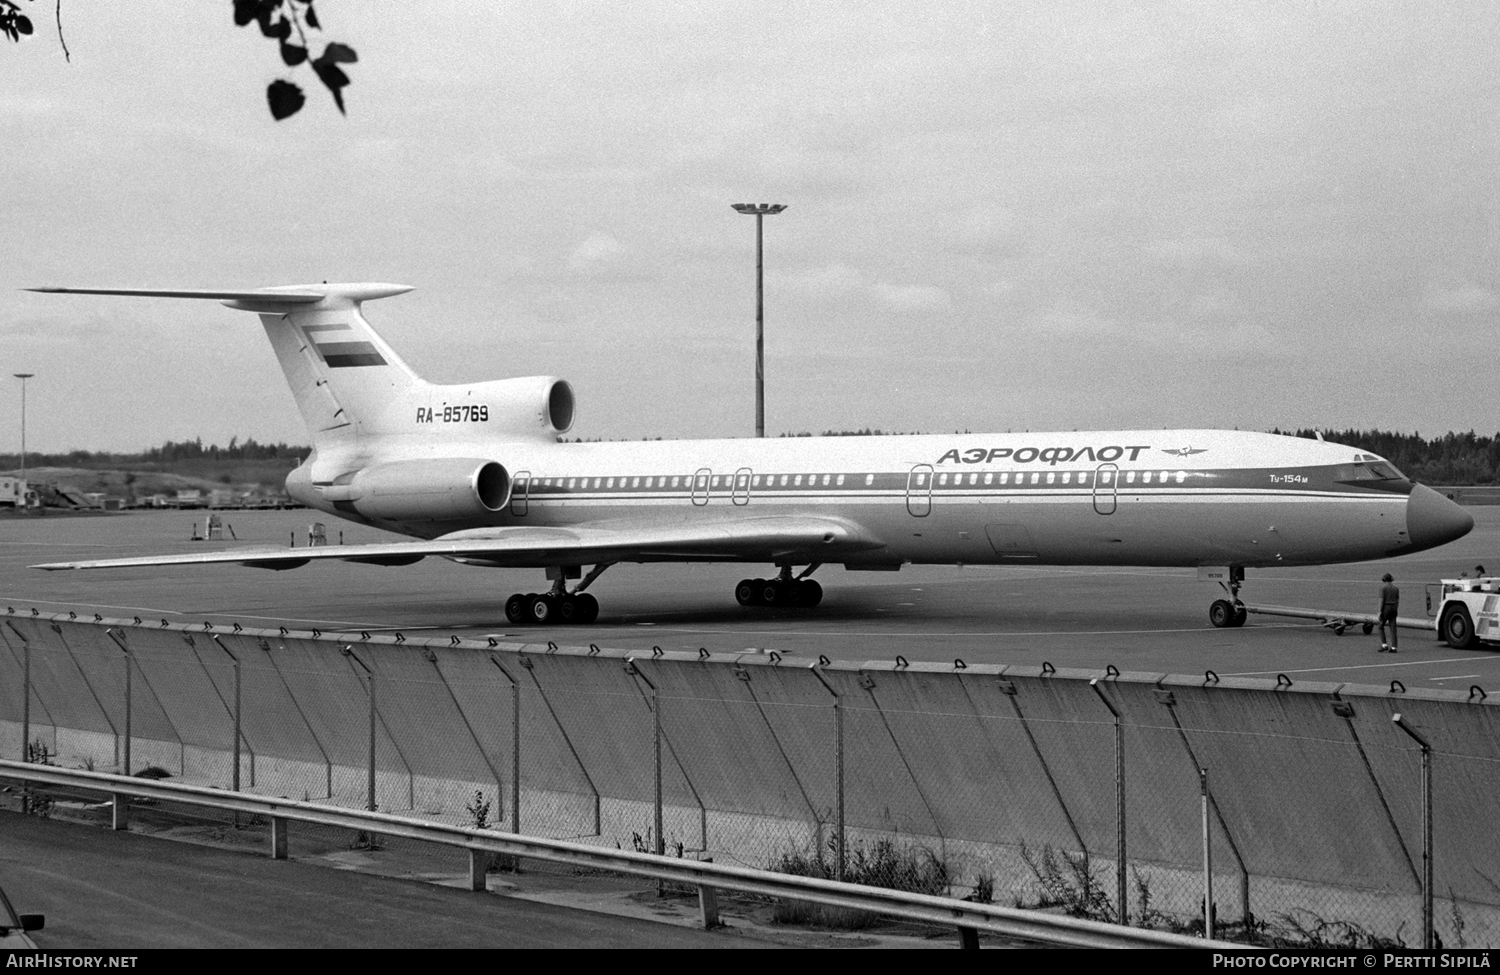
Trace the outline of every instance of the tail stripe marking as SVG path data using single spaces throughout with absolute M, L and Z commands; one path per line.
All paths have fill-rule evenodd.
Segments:
M 328 332 L 343 333 L 354 332 L 353 326 L 349 323 L 305 324 L 302 330 L 328 368 L 341 368 L 371 366 L 386 366 L 387 362 L 372 343 L 367 341 L 318 342 L 319 334 Z

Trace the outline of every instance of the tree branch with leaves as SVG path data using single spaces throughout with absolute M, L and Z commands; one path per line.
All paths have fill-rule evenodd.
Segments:
M 326 42 L 320 54 L 312 58 L 308 30 L 321 31 L 322 27 L 311 0 L 233 0 L 234 21 L 240 28 L 256 23 L 264 36 L 277 42 L 281 59 L 286 67 L 294 68 L 306 63 L 331 94 L 341 114 L 347 115 L 342 90 L 351 83 L 341 65 L 357 63 L 357 54 L 351 46 L 335 41 Z M 306 100 L 302 87 L 285 78 L 278 78 L 267 87 L 268 106 L 274 119 L 280 121 L 300 111 Z M 15 43 L 34 33 L 34 23 L 24 12 L 20 0 L 0 0 L 0 32 Z M 71 60 L 61 27 L 61 0 L 56 0 L 55 15 L 59 40 L 66 58 Z

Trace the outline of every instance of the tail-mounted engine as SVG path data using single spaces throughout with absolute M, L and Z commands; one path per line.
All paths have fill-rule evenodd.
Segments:
M 509 502 L 512 481 L 505 468 L 497 462 L 478 459 L 446 458 L 442 459 L 399 461 L 377 464 L 339 478 L 322 492 L 324 499 L 345 510 L 349 509 L 369 519 L 407 522 L 430 520 L 436 521 L 485 516 L 502 510 Z

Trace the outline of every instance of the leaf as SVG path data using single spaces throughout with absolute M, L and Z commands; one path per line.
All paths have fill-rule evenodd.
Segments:
M 309 2 L 305 14 L 307 25 L 314 29 L 321 29 L 319 21 L 313 8 Z
M 243 27 L 257 19 L 260 5 L 257 0 L 234 0 L 234 18 L 236 26 Z
M 21 35 L 29 35 L 33 33 L 33 28 L 32 23 L 29 18 L 23 15 L 17 15 L 15 27 Z
M 284 63 L 290 67 L 296 66 L 307 59 L 307 48 L 293 45 L 283 41 L 280 45 L 280 50 Z
M 264 36 L 284 41 L 291 34 L 291 24 L 284 18 L 278 16 L 273 22 L 270 18 L 269 13 L 260 20 L 261 30 Z
M 344 44 L 336 42 L 330 42 L 326 47 L 322 55 L 316 61 L 322 64 L 353 63 L 357 62 L 357 53 L 350 47 Z
M 341 89 L 350 82 L 346 74 L 334 64 L 315 61 L 313 67 L 319 78 L 330 91 L 341 114 L 347 114 L 343 102 Z
M 268 85 L 267 94 L 269 106 L 274 119 L 280 121 L 298 112 L 305 103 L 305 97 L 300 87 L 283 79 L 279 79 Z

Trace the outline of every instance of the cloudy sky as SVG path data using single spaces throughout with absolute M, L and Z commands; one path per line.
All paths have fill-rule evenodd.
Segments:
M 369 319 L 423 376 L 441 383 L 546 373 L 569 378 L 581 399 L 576 435 L 605 438 L 747 436 L 753 433 L 754 225 L 731 202 L 784 202 L 790 209 L 766 222 L 768 432 L 876 427 L 904 431 L 1179 427 L 1374 427 L 1426 433 L 1500 429 L 1492 376 L 1500 353 L 1500 83 L 1500 5 L 1490 3 L 640 2 L 317 2 L 325 36 L 358 49 L 343 118 L 307 68 L 283 69 L 273 44 L 232 23 L 229 3 L 65 1 L 61 8 L 71 64 L 61 54 L 48 2 L 30 3 L 38 34 L 17 45 L 1 39 L 0 373 L 30 371 L 28 446 L 131 450 L 168 439 L 307 441 L 257 320 L 210 303 L 22 294 L 33 285 L 243 287 L 325 280 L 396 281 L 419 290 L 365 307 Z M 290 121 L 272 122 L 262 92 L 279 75 L 308 89 L 308 106 Z M 0 451 L 17 449 L 18 382 L 0 387 Z

